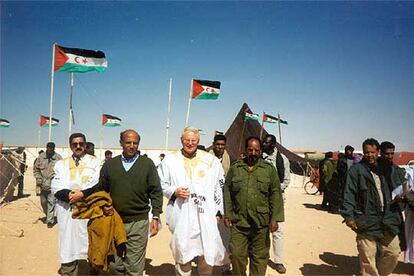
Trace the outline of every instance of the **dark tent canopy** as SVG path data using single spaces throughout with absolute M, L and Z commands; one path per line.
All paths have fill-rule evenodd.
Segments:
M 225 134 L 227 139 L 227 143 L 226 147 L 229 154 L 232 159 L 238 159 L 241 152 L 244 152 L 244 143 L 247 138 L 251 136 L 260 136 L 261 126 L 259 122 L 255 120 L 245 120 L 244 117 L 246 112 L 253 113 L 252 111 L 246 103 L 244 103 L 231 125 Z M 288 158 L 291 163 L 291 169 L 293 173 L 299 174 L 303 174 L 303 171 L 306 167 L 308 160 L 290 151 L 278 143 L 277 142 L 276 146 L 279 151 Z M 268 134 L 266 130 L 263 130 L 263 137 Z

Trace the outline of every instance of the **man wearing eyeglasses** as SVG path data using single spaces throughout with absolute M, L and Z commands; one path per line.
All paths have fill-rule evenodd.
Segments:
M 199 275 L 211 275 L 213 266 L 220 266 L 226 263 L 225 249 L 217 225 L 223 212 L 222 186 L 224 183 L 224 172 L 220 162 L 215 156 L 197 148 L 200 138 L 199 129 L 188 127 L 183 130 L 181 138 L 182 150 L 166 156 L 158 168 L 162 188 L 165 197 L 169 200 L 166 210 L 166 222 L 172 234 L 172 240 L 170 245 L 175 262 L 176 275 L 191 275 L 191 261 L 197 261 Z
M 74 133 L 69 138 L 70 147 L 72 155 L 64 159 L 57 162 L 54 168 L 55 175 L 51 184 L 51 189 L 57 200 L 56 207 L 56 211 L 58 220 L 59 236 L 59 254 L 61 265 L 60 271 L 62 275 L 78 275 L 79 264 L 79 260 L 87 260 L 88 254 L 88 246 L 87 219 L 72 219 L 72 215 L 71 204 L 76 202 L 82 198 L 83 194 L 82 190 L 90 188 L 98 183 L 101 164 L 100 160 L 93 156 L 85 154 L 86 144 L 86 138 L 84 134 L 80 133 Z

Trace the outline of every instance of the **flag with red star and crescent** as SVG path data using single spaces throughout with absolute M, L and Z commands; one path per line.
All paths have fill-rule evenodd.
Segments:
M 192 88 L 192 99 L 204 99 L 213 100 L 217 99 L 220 93 L 220 89 L 221 83 L 218 81 L 201 80 L 197 80 L 193 79 Z
M 107 61 L 104 52 L 100 51 L 89 50 L 76 48 L 69 48 L 55 45 L 55 54 L 54 71 L 61 72 L 73 72 L 80 73 L 92 71 L 103 72 L 107 69 Z

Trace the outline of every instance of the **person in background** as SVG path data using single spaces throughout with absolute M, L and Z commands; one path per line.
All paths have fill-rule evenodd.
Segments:
M 42 208 L 46 218 L 45 222 L 48 228 L 52 228 L 55 223 L 54 219 L 55 203 L 55 199 L 54 195 L 51 191 L 51 182 L 54 176 L 54 167 L 57 161 L 61 160 L 62 158 L 59 154 L 55 152 L 55 145 L 52 141 L 46 144 L 46 152 L 40 153 L 38 158 L 36 158 L 33 168 L 33 173 L 36 180 L 36 187 L 40 189 L 40 200 Z
M 87 142 L 86 145 L 86 154 L 88 154 L 94 156 L 95 156 L 95 147 L 94 143 L 90 142 Z
M 14 155 L 19 163 L 19 171 L 20 173 L 18 177 L 18 192 L 17 196 L 18 198 L 22 198 L 28 196 L 28 194 L 24 194 L 23 189 L 24 191 L 24 174 L 27 169 L 28 166 L 26 164 L 26 157 L 25 148 L 23 147 L 18 147 L 16 150 L 16 154 Z
M 290 163 L 286 156 L 281 154 L 276 147 L 276 136 L 269 134 L 265 136 L 262 144 L 263 150 L 262 156 L 265 161 L 270 163 L 275 168 L 277 172 L 279 177 L 283 201 L 284 205 L 286 200 L 285 191 L 290 183 Z M 278 229 L 274 232 L 272 232 L 272 242 L 274 257 L 275 269 L 278 273 L 282 274 L 286 273 L 286 268 L 284 264 L 284 236 L 283 229 L 284 223 L 279 221 L 278 225 L 279 225 Z
M 112 159 L 113 152 L 109 150 L 106 150 L 104 154 L 105 156 L 105 157 L 104 161 L 106 162 L 110 160 L 111 159 Z

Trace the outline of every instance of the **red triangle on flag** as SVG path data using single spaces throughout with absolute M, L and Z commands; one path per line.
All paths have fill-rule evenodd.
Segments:
M 41 127 L 45 125 L 47 122 L 47 118 L 41 115 L 40 118 L 39 123 Z
M 104 115 L 102 115 L 102 125 L 106 124 L 108 120 L 106 116 Z
M 199 96 L 204 90 L 203 86 L 198 83 L 197 81 L 193 80 L 193 84 L 192 99 L 193 99 Z
M 69 58 L 66 54 L 60 47 L 56 45 L 55 48 L 55 56 L 54 71 L 56 71 L 60 69 L 69 59 Z

